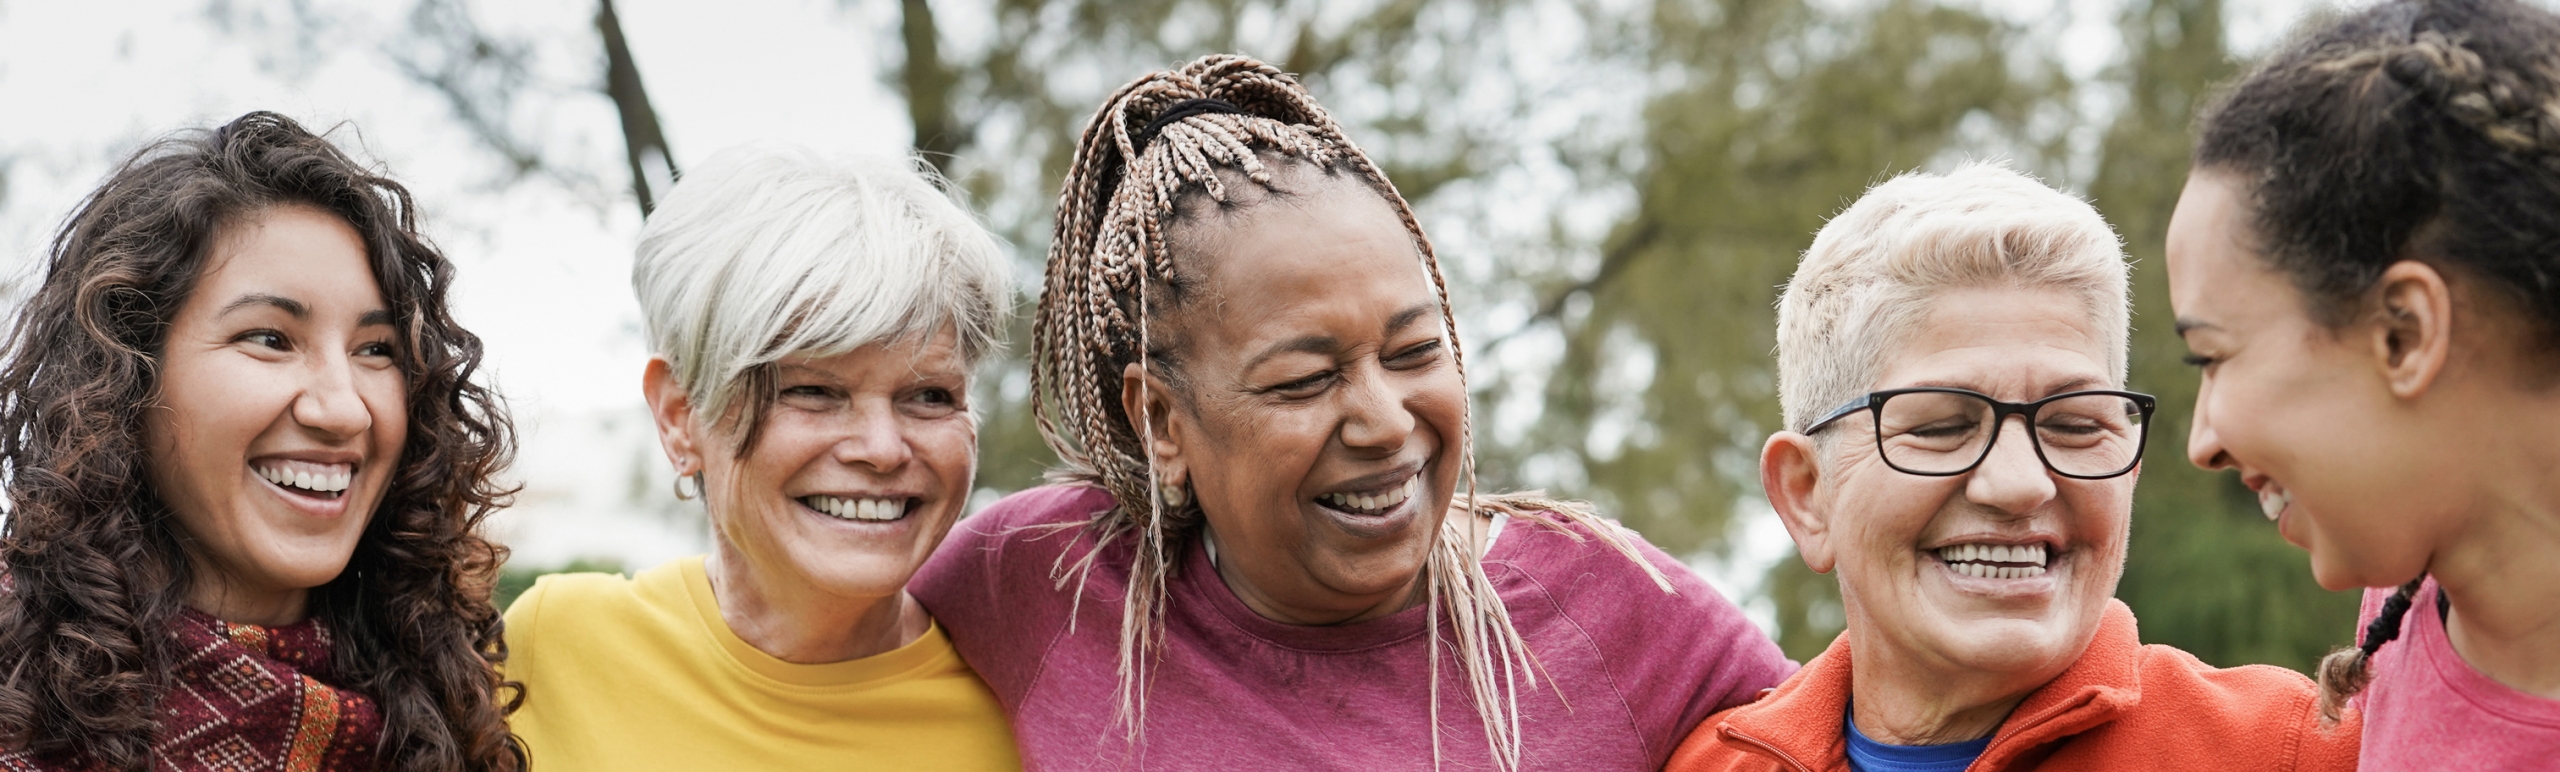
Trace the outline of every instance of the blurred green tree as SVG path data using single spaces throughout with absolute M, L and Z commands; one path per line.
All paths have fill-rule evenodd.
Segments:
M 2222 0 L 2153 0 L 2128 7 L 2123 18 L 2127 55 L 2119 74 L 2127 99 L 2102 142 L 2100 165 L 2087 193 L 2124 237 L 2135 264 L 2135 330 L 2132 351 L 2132 384 L 2162 398 L 2137 494 L 2130 556 L 2119 594 L 2137 613 L 2145 641 L 2175 645 L 2215 664 L 2272 663 L 2307 671 L 2331 647 L 2349 642 L 2357 609 L 2356 594 L 2324 592 L 2312 581 L 2305 552 L 2284 543 L 2262 516 L 2254 498 L 2231 474 L 2199 471 L 2185 455 L 2199 375 L 2181 362 L 2186 350 L 2174 331 L 2164 266 L 2164 233 L 2185 177 L 2190 146 L 2188 127 L 2215 85 L 2238 71 L 2225 48 Z

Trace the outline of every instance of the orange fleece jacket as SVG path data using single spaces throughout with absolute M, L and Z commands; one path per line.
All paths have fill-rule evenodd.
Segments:
M 2024 770 L 2355 770 L 2362 720 L 2352 712 L 2335 728 L 2320 727 L 2313 682 L 2290 670 L 2265 664 L 2218 670 L 2180 650 L 2164 645 L 2141 645 L 2131 610 L 2112 599 L 2096 634 L 2079 660 L 2048 684 L 2029 694 L 2002 724 L 1969 772 Z M 1754 703 L 1720 712 L 1703 722 L 1675 753 L 1665 772 L 1848 772 L 1843 724 L 1851 689 L 1850 648 L 1845 634 L 1800 671 Z

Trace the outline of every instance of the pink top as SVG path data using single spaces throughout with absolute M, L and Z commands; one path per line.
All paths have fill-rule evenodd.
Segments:
M 2381 647 L 2372 662 L 2374 679 L 2359 697 L 2365 722 L 2360 770 L 2560 770 L 2560 701 L 2537 697 L 2497 682 L 2468 665 L 2451 645 L 2439 607 L 2437 584 L 2429 578 L 2402 621 L 2400 637 Z M 2365 596 L 2363 619 L 2370 621 L 2393 589 L 2370 589 Z
M 1053 567 L 1082 558 L 1091 543 L 1081 530 L 1038 529 L 1038 525 L 1081 524 L 1113 503 L 1108 494 L 1090 487 L 1044 487 L 1015 494 L 961 523 L 908 587 L 948 631 L 964 659 L 986 680 L 1010 715 L 1027 769 L 1220 769 L 1283 766 L 1291 769 L 1416 770 L 1433 768 L 1425 607 L 1338 626 L 1298 626 L 1269 621 L 1249 609 L 1218 578 L 1203 549 L 1191 545 L 1168 583 L 1164 654 L 1153 674 L 1142 743 L 1134 749 L 1117 723 L 1117 641 L 1131 548 L 1127 540 L 1108 545 L 1095 563 L 1080 609 L 1052 577 Z M 1524 769 L 1658 770 L 1681 738 L 1713 711 L 1749 701 L 1796 669 L 1737 609 L 1679 563 L 1639 541 L 1644 556 L 1669 576 L 1679 594 L 1665 594 L 1625 558 L 1590 536 L 1517 521 L 1504 528 L 1482 561 L 1543 672 L 1536 688 L 1519 690 Z M 1443 770 L 1490 769 L 1491 755 L 1451 648 L 1442 644 L 1439 710 Z

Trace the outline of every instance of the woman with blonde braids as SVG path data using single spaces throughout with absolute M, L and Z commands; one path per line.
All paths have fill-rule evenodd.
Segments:
M 1020 492 L 961 525 L 911 586 L 1007 708 L 1027 767 L 1035 769 L 1200 769 L 1276 763 L 1297 769 L 1659 769 L 1678 740 L 1710 712 L 1746 701 L 1794 668 L 1732 605 L 1669 557 L 1581 506 L 1524 495 L 1474 495 L 1464 372 L 1444 287 L 1428 242 L 1393 186 L 1292 77 L 1250 58 L 1215 56 L 1132 82 L 1114 94 L 1086 129 L 1065 187 L 1035 326 L 1034 405 L 1046 438 L 1066 463 L 1060 485 Z

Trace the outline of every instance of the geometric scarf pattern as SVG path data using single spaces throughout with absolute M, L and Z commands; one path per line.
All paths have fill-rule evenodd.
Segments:
M 374 768 L 383 725 L 377 703 L 360 694 L 330 686 L 332 637 L 317 617 L 277 628 L 227 623 L 191 609 L 183 609 L 173 632 L 180 649 L 175 678 L 160 707 L 159 740 L 154 743 L 155 769 L 179 772 L 349 772 Z M 0 753 L 0 771 L 56 769 L 16 753 Z

